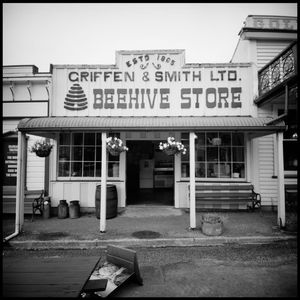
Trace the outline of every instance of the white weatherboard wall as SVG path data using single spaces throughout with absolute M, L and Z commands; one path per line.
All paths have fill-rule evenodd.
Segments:
M 29 150 L 36 140 L 40 140 L 41 138 L 31 135 L 27 135 L 29 136 L 28 143 L 27 160 L 26 177 L 27 189 L 30 190 L 37 190 L 44 189 L 45 171 L 45 158 L 38 157 L 35 153 L 31 153 Z
M 258 69 L 260 69 L 266 65 L 290 44 L 291 41 L 262 41 L 258 40 L 256 43 L 257 47 L 257 63 Z
M 262 199 L 262 205 L 268 206 L 272 206 L 277 205 L 278 197 L 278 182 L 277 178 L 272 178 L 272 176 L 276 175 L 275 165 L 276 166 L 274 154 L 274 135 L 269 135 L 264 137 L 258 138 L 258 171 L 259 181 L 258 179 L 259 188 Z M 262 109 L 258 109 L 258 117 L 266 117 L 271 115 L 271 109 L 270 104 Z
M 51 203 L 52 207 L 57 207 L 60 200 L 65 200 L 69 203 L 74 200 L 79 200 L 81 209 L 84 210 L 89 207 L 91 208 L 95 207 L 95 193 L 97 185 L 101 184 L 101 180 L 98 181 L 88 182 L 81 181 L 81 182 L 64 181 L 60 181 L 52 182 L 50 185 L 51 199 Z M 106 184 L 112 184 L 116 185 L 118 197 L 118 207 L 125 207 L 125 182 L 123 181 L 117 182 L 113 182 L 108 179 Z
M 17 126 L 18 122 L 19 121 L 13 120 L 7 120 L 2 123 L 3 128 L 2 126 L 2 132 L 3 134 L 6 133 L 10 131 L 16 131 Z

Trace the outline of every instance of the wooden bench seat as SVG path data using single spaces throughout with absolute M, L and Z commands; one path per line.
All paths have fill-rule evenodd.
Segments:
M 249 209 L 253 210 L 256 208 L 260 208 L 261 204 L 261 199 L 260 194 L 254 192 L 254 186 L 250 183 L 196 183 L 195 190 L 196 205 L 196 209 L 215 209 L 225 210 L 227 209 L 232 210 Z
M 33 210 L 33 204 L 40 207 L 40 202 L 43 198 L 44 194 L 44 190 L 26 190 L 24 194 L 25 194 L 24 201 L 24 213 L 27 214 L 32 214 L 37 212 L 38 210 L 40 214 L 42 214 L 41 210 L 37 209 Z M 16 212 L 16 191 L 14 190 L 5 190 L 7 191 L 3 191 L 2 200 L 2 204 L 3 208 L 2 212 L 6 214 L 15 214 Z

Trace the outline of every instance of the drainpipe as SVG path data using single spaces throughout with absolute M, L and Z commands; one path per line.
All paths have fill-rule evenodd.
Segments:
M 15 232 L 12 234 L 8 236 L 3 239 L 3 243 L 7 242 L 7 241 L 16 236 L 20 233 L 20 200 L 21 178 L 22 158 L 23 158 L 22 147 L 22 134 L 19 130 L 18 135 L 18 141 L 17 170 L 17 176 L 16 195 L 16 206 L 15 225 Z
M 101 176 L 101 192 L 100 213 L 100 232 L 103 233 L 106 231 L 106 198 L 107 188 L 106 190 L 107 180 L 106 176 L 107 174 L 107 157 L 106 142 L 107 136 L 106 132 L 102 132 L 102 137 L 101 135 L 102 141 L 102 147 Z
M 283 152 L 283 132 L 277 132 L 276 135 L 277 145 L 278 165 L 278 204 L 277 208 L 278 214 L 278 223 L 279 227 L 285 227 L 285 220 L 286 216 L 285 211 L 285 201 L 284 180 L 284 173 Z

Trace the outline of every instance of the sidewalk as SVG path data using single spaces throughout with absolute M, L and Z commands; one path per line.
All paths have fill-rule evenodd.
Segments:
M 217 212 L 224 224 L 224 233 L 220 236 L 207 236 L 202 233 L 200 225 L 201 215 L 205 212 L 197 212 L 196 216 L 197 224 L 194 230 L 189 229 L 190 219 L 189 212 L 183 209 L 177 209 L 165 206 L 128 206 L 127 208 L 120 210 L 117 217 L 106 220 L 106 233 L 100 233 L 100 220 L 96 218 L 94 214 L 85 214 L 76 219 L 59 219 L 54 216 L 47 220 L 38 215 L 32 223 L 30 215 L 26 215 L 24 223 L 23 232 L 9 241 L 9 245 L 14 248 L 23 249 L 71 249 L 104 248 L 109 244 L 113 244 L 126 247 L 155 247 L 178 246 L 199 246 L 220 245 L 228 243 L 267 243 L 297 238 L 296 234 L 282 231 L 277 227 L 277 212 L 246 212 Z M 3 238 L 14 231 L 14 219 L 10 218 L 3 221 Z

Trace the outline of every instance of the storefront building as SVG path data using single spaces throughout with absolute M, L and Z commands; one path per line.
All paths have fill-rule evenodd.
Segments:
M 190 208 L 190 226 L 195 228 L 195 211 L 197 204 L 195 197 L 195 186 L 211 183 L 237 186 L 244 183 L 252 183 L 255 191 L 262 194 L 262 207 L 280 207 L 279 220 L 284 224 L 284 184 L 283 163 L 281 154 L 283 133 L 286 128 L 283 121 L 277 119 L 269 108 L 260 108 L 255 101 L 258 95 L 258 67 L 251 57 L 243 57 L 239 49 L 245 47 L 245 42 L 239 42 L 232 61 L 224 64 L 185 64 L 185 50 L 116 51 L 116 65 L 51 65 L 52 81 L 48 116 L 22 119 L 18 124 L 20 148 L 25 158 L 26 141 L 25 135 L 30 134 L 50 139 L 54 146 L 49 158 L 49 192 L 52 206 L 57 206 L 62 198 L 68 201 L 79 200 L 82 211 L 95 211 L 95 188 L 101 183 L 101 195 L 105 196 L 105 184 L 112 184 L 117 187 L 118 199 L 118 208 L 136 204 L 162 204 L 180 208 Z M 169 137 L 174 137 L 176 141 L 182 142 L 188 150 L 186 154 L 168 156 L 159 149 L 159 142 L 165 142 Z M 117 156 L 113 156 L 106 152 L 106 137 L 120 137 L 129 150 Z M 246 204 L 230 205 L 220 199 L 219 204 L 212 206 L 208 204 L 204 208 L 225 208 L 246 209 Z M 262 181 L 260 177 L 269 172 L 270 168 L 277 174 L 269 181 Z M 22 198 L 22 183 L 20 178 L 19 198 Z M 272 159 L 264 163 L 264 152 Z M 20 170 L 26 168 L 20 160 L 19 165 Z M 263 142 L 263 151 L 260 140 L 273 142 Z M 101 226 L 105 232 L 105 224 Z

